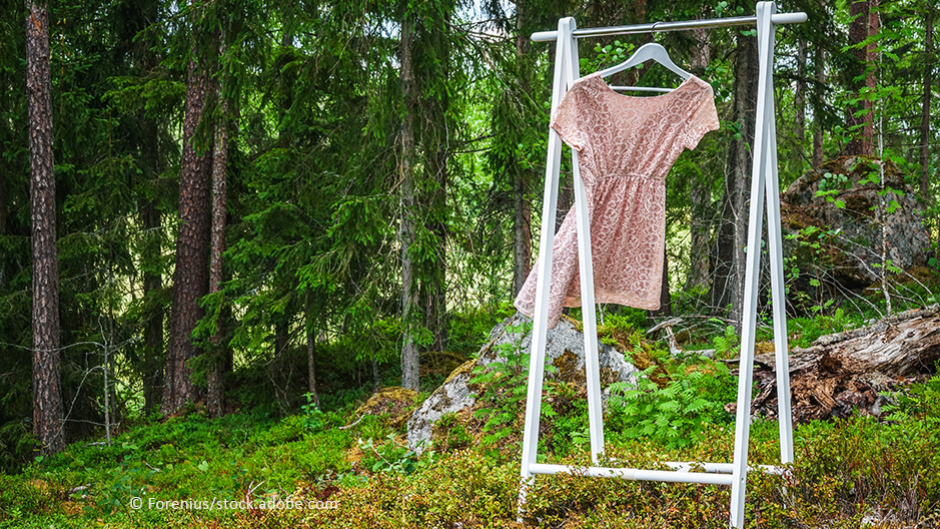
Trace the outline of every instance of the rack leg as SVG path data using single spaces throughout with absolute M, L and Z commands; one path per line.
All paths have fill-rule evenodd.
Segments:
M 537 278 L 537 286 L 530 355 L 530 359 L 520 475 L 519 515 L 525 502 L 526 490 L 533 476 L 528 467 L 537 460 L 542 387 L 547 336 L 548 307 L 551 284 L 553 248 L 558 190 L 558 181 L 561 158 L 561 142 L 557 133 L 549 128 L 547 161 Z M 574 18 L 560 18 L 558 28 L 558 44 L 553 84 L 552 113 L 566 92 L 564 70 L 565 57 L 569 51 Z
M 772 68 L 773 26 L 771 19 L 775 6 L 772 2 L 758 2 L 757 7 L 757 25 L 760 66 L 751 191 L 750 198 L 749 230 L 746 256 L 745 289 L 742 311 L 742 331 L 740 352 L 739 383 L 737 405 L 730 513 L 730 526 L 743 529 L 746 486 L 748 449 L 756 324 L 757 295 L 759 280 L 761 235 L 763 219 L 763 206 L 768 136 L 767 122 L 774 119 L 774 112 L 767 113 L 768 89 L 772 82 L 770 74 Z
M 578 247 L 584 343 L 585 366 L 590 440 L 592 460 L 595 466 L 604 450 L 604 438 L 599 366 L 596 312 L 590 219 L 585 186 L 581 178 L 577 152 L 572 150 L 572 160 L 575 197 L 575 207 Z M 565 57 L 567 81 L 569 88 L 574 81 L 580 77 L 577 44 L 574 38 L 570 37 L 568 52 Z
M 781 463 L 786 464 L 794 461 L 788 354 L 788 337 L 782 249 L 781 219 L 775 124 L 775 119 L 769 118 L 768 123 L 767 147 L 768 151 L 768 164 L 765 170 L 767 176 L 766 189 L 768 224 L 768 229 L 775 345 L 776 375 L 778 398 L 778 416 L 780 440 Z M 772 83 L 767 88 L 767 113 L 773 117 L 774 101 Z M 771 34 L 771 47 L 774 40 Z

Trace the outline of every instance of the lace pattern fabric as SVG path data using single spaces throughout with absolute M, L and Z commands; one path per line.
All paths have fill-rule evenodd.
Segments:
M 673 91 L 658 96 L 634 97 L 614 92 L 597 73 L 576 80 L 557 108 L 551 126 L 565 142 L 578 152 L 580 172 L 585 188 L 589 211 L 596 303 L 613 303 L 651 310 L 659 309 L 665 246 L 665 177 L 683 150 L 695 148 L 704 133 L 720 128 L 711 85 L 692 75 Z M 554 239 L 549 315 L 549 328 L 556 326 L 563 307 L 581 306 L 575 208 L 571 207 Z M 515 301 L 516 309 L 530 317 L 534 313 L 537 267 L 531 271 Z

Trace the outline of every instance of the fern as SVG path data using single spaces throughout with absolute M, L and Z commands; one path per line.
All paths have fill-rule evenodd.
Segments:
M 731 417 L 724 409 L 724 404 L 734 400 L 736 384 L 727 367 L 719 362 L 706 362 L 700 369 L 689 373 L 679 372 L 672 375 L 672 381 L 665 388 L 660 388 L 649 379 L 656 366 L 642 371 L 635 387 L 626 383 L 615 383 L 610 386 L 609 419 L 612 429 L 618 430 L 628 439 L 648 438 L 664 444 L 668 449 L 689 446 L 699 441 L 709 424 L 729 422 Z

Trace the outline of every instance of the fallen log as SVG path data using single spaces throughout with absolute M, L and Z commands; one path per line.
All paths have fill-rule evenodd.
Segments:
M 797 348 L 790 351 L 789 358 L 792 414 L 795 422 L 843 417 L 856 413 L 879 416 L 886 399 L 881 392 L 893 391 L 934 374 L 940 355 L 940 309 L 935 305 L 928 308 L 909 311 L 862 328 L 831 335 L 821 336 L 805 349 Z M 754 380 L 759 384 L 759 390 L 753 399 L 751 413 L 769 418 L 777 418 L 777 395 L 774 352 L 755 356 Z M 734 410 L 733 402 L 725 409 Z

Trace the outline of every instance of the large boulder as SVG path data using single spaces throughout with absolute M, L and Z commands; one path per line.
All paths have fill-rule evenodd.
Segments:
M 477 376 L 473 372 L 477 366 L 491 366 L 495 362 L 507 362 L 507 357 L 519 352 L 528 352 L 531 345 L 531 333 L 522 333 L 520 329 L 532 320 L 523 315 L 516 314 L 494 327 L 490 333 L 489 340 L 481 349 L 476 358 L 467 362 L 453 371 L 446 381 L 413 413 L 407 423 L 409 447 L 419 453 L 424 450 L 431 439 L 434 423 L 446 414 L 467 414 L 475 405 L 481 388 L 469 382 Z M 548 330 L 546 365 L 555 366 L 554 372 L 546 372 L 544 378 L 562 380 L 583 387 L 585 383 L 584 370 L 584 336 L 576 327 L 578 322 L 563 316 L 554 329 Z M 626 360 L 623 354 L 610 346 L 599 344 L 599 360 L 602 388 L 606 389 L 611 384 L 617 382 L 635 382 L 636 367 Z
M 880 177 L 877 159 L 852 156 L 835 159 L 801 176 L 781 196 L 781 204 L 785 253 L 801 272 L 795 286 L 797 291 L 810 292 L 810 298 L 817 299 L 839 295 L 840 289 L 861 290 L 880 280 L 882 261 L 882 240 L 886 241 L 886 256 L 894 267 L 905 270 L 926 264 L 931 246 L 928 234 L 922 223 L 924 208 L 915 198 L 914 190 L 905 183 L 904 176 L 890 160 L 884 163 L 885 187 L 895 190 L 885 196 L 892 211 L 881 214 Z

